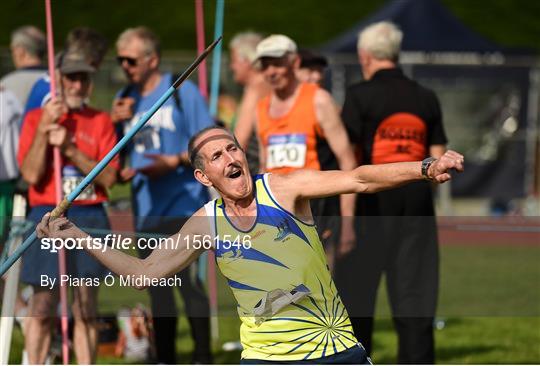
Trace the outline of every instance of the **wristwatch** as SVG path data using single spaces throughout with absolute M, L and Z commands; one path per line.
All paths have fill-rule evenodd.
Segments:
M 421 168 L 421 173 L 425 180 L 432 180 L 434 179 L 428 176 L 428 170 L 431 165 L 436 159 L 432 157 L 428 157 L 422 161 Z

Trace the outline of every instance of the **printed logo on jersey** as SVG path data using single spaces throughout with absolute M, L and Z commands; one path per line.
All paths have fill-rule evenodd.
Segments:
M 173 132 L 177 130 L 173 119 L 173 114 L 174 106 L 166 104 L 156 111 L 150 119 L 145 125 L 168 130 Z M 141 118 L 146 112 L 137 112 L 132 118 L 129 122 L 124 125 L 124 131 L 127 133 Z
M 268 139 L 267 154 L 267 169 L 275 168 L 288 167 L 300 168 L 305 167 L 307 146 L 306 143 L 307 139 L 305 134 L 282 134 L 278 135 L 270 135 Z
M 287 219 L 285 219 L 276 226 L 278 231 L 277 235 L 274 239 L 274 241 L 281 241 L 283 242 L 289 235 L 293 234 L 292 230 Z
M 239 248 L 231 248 L 231 250 L 225 251 L 221 256 L 221 258 L 224 262 L 229 263 L 239 259 L 243 259 L 244 257 L 241 249 Z
M 417 116 L 409 113 L 396 113 L 391 115 L 382 121 L 376 131 L 372 151 L 372 164 L 380 164 L 396 162 L 416 161 L 424 159 L 426 155 L 426 136 L 427 130 L 425 122 Z
M 177 130 L 173 119 L 173 106 L 166 105 L 157 110 L 151 118 L 139 132 L 134 136 L 133 140 L 134 148 L 137 153 L 152 152 L 159 152 L 161 145 L 159 130 L 164 129 L 173 132 Z M 138 112 L 129 122 L 124 125 L 124 132 L 127 133 L 141 118 L 146 112 Z
M 161 146 L 160 138 L 159 134 L 159 130 L 151 126 L 145 126 L 134 136 L 133 140 L 134 148 L 137 153 L 142 153 L 151 151 L 158 152 Z

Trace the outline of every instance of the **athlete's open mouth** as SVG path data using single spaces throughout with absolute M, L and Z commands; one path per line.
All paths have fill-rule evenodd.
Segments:
M 241 176 L 242 175 L 242 171 L 240 169 L 236 170 L 236 169 L 234 170 L 230 173 L 228 175 L 229 178 L 235 179 Z

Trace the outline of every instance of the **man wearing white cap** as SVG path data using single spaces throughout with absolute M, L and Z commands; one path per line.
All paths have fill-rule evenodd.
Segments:
M 350 170 L 356 168 L 356 161 L 343 124 L 331 95 L 315 83 L 302 83 L 295 77 L 300 65 L 300 60 L 295 42 L 285 35 L 271 35 L 257 45 L 255 63 L 259 67 L 272 90 L 271 94 L 260 100 L 257 106 L 257 132 L 260 144 L 261 170 L 274 173 L 287 173 L 300 169 L 329 170 L 333 169 Z M 328 253 L 334 252 L 328 246 L 341 241 L 340 249 L 354 243 L 354 232 L 350 220 L 343 220 L 341 226 L 341 239 L 338 239 L 340 229 L 339 216 L 351 218 L 354 213 L 354 195 L 341 195 L 341 203 L 335 198 L 322 199 L 312 202 L 311 208 L 315 217 L 326 217 L 317 223 Z M 332 153 L 340 166 L 328 166 L 324 160 L 334 160 Z

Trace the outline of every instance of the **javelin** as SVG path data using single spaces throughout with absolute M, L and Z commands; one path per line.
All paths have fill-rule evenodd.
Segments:
M 152 116 L 167 100 L 185 80 L 186 80 L 222 39 L 221 35 L 201 53 L 196 59 L 178 78 L 171 86 L 126 134 L 111 150 L 89 173 L 65 199 L 59 204 L 55 208 L 51 213 L 51 218 L 58 218 L 68 209 L 71 204 L 78 196 L 101 172 L 113 158 L 145 124 Z M 0 276 L 2 276 L 11 266 L 23 254 L 37 237 L 35 230 L 15 252 L 0 265 Z

